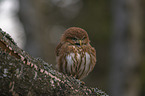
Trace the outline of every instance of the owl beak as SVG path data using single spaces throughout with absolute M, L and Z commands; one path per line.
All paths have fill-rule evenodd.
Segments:
M 80 46 L 82 45 L 82 40 L 79 40 Z
M 81 46 L 82 44 L 82 40 L 77 40 L 75 44 L 76 45 Z

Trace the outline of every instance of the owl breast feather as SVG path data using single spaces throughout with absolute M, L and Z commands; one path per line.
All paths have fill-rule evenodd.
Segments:
M 84 55 L 82 55 L 78 53 L 70 53 L 70 54 L 66 56 L 67 68 L 68 68 L 70 72 L 68 73 L 73 73 L 71 75 L 81 78 L 85 77 L 90 71 L 89 68 L 90 70 L 90 64 L 91 66 L 90 62 L 91 64 L 90 60 L 91 62 L 90 57 L 90 55 L 86 52 L 84 53 L 82 54 Z

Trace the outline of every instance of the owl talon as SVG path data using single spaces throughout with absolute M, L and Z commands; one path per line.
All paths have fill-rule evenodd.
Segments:
M 85 85 L 85 82 L 81 81 L 81 84 L 84 85 Z

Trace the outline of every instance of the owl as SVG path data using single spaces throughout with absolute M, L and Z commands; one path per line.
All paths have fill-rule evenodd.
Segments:
M 75 77 L 77 79 L 82 79 L 88 75 L 93 69 L 96 63 L 96 52 L 94 48 L 90 45 L 90 41 L 87 33 L 84 29 L 76 27 L 71 27 L 67 29 L 62 36 L 59 44 L 57 45 L 56 50 L 56 59 L 57 63 L 56 66 L 59 71 L 65 74 Z

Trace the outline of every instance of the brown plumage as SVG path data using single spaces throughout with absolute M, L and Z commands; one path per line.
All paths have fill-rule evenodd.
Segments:
M 95 65 L 96 61 L 96 52 L 94 48 L 90 45 L 90 41 L 88 35 L 86 31 L 80 28 L 76 27 L 72 27 L 68 29 L 67 29 L 62 36 L 60 42 L 56 48 L 56 54 L 57 64 L 57 68 L 59 71 L 69 75 L 73 76 L 78 79 L 82 79 L 88 75 L 93 69 Z

